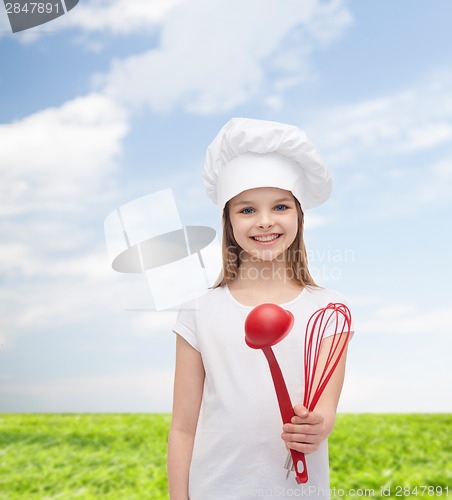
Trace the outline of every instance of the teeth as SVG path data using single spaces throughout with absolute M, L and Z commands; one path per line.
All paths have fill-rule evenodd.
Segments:
M 254 239 L 261 242 L 267 242 L 272 241 L 276 239 L 281 235 L 277 234 L 272 234 L 274 235 L 260 236 L 254 236 L 253 239 Z

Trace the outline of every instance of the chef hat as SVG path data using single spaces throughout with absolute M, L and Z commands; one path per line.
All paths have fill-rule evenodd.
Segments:
M 204 181 L 207 194 L 212 201 L 218 205 L 221 211 L 229 200 L 243 191 L 259 187 L 275 187 L 292 192 L 304 210 L 319 205 L 328 199 L 332 186 L 332 180 L 318 153 L 303 131 L 294 126 L 276 122 L 242 118 L 233 118 L 226 123 L 207 149 L 204 167 Z

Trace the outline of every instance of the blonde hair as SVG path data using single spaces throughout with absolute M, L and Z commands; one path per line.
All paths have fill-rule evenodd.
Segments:
M 298 229 L 294 240 L 284 253 L 285 260 L 287 265 L 286 269 L 297 283 L 303 287 L 310 286 L 318 286 L 315 282 L 309 271 L 307 253 L 303 238 L 304 220 L 304 214 L 297 199 L 294 196 L 298 219 Z M 229 212 L 229 200 L 225 205 L 223 213 L 222 263 L 222 279 L 213 287 L 217 287 L 225 285 L 237 278 L 244 250 L 240 247 L 235 239 Z

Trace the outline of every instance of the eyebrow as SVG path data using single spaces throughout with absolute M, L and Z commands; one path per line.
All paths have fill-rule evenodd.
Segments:
M 285 197 L 275 200 L 272 201 L 272 204 L 277 204 L 284 203 L 293 202 L 293 199 L 289 197 Z M 255 204 L 255 201 L 248 201 L 244 200 L 242 201 L 237 201 L 233 203 L 233 206 L 244 205 L 251 205 Z

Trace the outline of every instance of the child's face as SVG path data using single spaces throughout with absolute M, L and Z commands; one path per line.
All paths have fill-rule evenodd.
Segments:
M 295 200 L 291 192 L 277 188 L 265 187 L 247 190 L 232 198 L 229 204 L 230 218 L 235 238 L 240 247 L 254 258 L 265 261 L 271 261 L 284 252 L 295 239 L 298 229 L 298 219 Z

